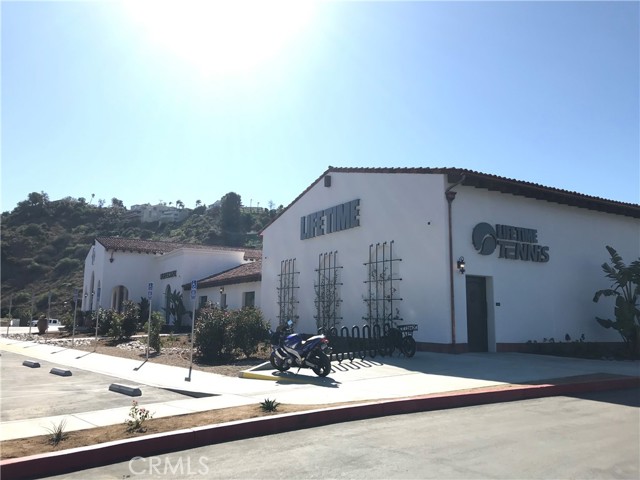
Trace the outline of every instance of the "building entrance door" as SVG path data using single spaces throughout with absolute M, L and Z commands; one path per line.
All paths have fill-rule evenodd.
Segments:
M 487 300 L 487 294 L 486 281 L 485 277 L 473 276 L 466 276 L 466 291 L 468 347 L 470 352 L 488 352 Z

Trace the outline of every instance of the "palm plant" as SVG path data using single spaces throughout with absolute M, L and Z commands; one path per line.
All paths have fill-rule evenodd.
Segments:
M 615 320 L 596 318 L 599 324 L 606 328 L 612 328 L 618 331 L 625 343 L 631 356 L 638 355 L 640 343 L 640 310 L 637 305 L 640 297 L 640 259 L 633 261 L 629 266 L 625 265 L 621 257 L 613 247 L 605 246 L 610 255 L 612 264 L 603 263 L 602 268 L 607 278 L 611 280 L 611 288 L 598 290 L 592 299 L 595 303 L 602 297 L 615 297 L 615 303 L 614 312 Z
M 183 300 L 182 294 L 178 290 L 174 290 L 168 297 L 168 304 L 167 308 L 163 308 L 164 312 L 174 317 L 174 325 L 179 328 L 182 324 L 183 316 L 189 312 L 184 305 Z

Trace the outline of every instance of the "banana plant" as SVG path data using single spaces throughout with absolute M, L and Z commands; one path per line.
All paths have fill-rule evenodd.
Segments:
M 638 306 L 638 301 L 640 297 L 640 259 L 634 261 L 628 266 L 623 262 L 622 258 L 613 247 L 605 246 L 611 258 L 611 263 L 602 263 L 602 269 L 606 277 L 611 280 L 611 288 L 598 290 L 592 299 L 595 303 L 602 297 L 615 297 L 614 320 L 595 317 L 599 324 L 605 328 L 611 328 L 617 331 L 623 339 L 631 356 L 637 356 L 640 352 L 640 310 Z
M 183 316 L 191 312 L 187 310 L 185 306 L 184 306 L 182 294 L 177 290 L 170 293 L 168 300 L 168 308 L 163 308 L 164 311 L 174 318 L 174 325 L 179 328 L 182 324 Z

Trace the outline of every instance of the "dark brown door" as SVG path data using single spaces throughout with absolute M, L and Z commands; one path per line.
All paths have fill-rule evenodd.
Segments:
M 469 352 L 488 352 L 488 347 L 487 305 L 486 292 L 486 280 L 484 277 L 472 276 L 466 276 L 467 327 Z

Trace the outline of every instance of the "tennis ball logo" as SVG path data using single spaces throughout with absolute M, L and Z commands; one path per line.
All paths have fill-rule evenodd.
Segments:
M 482 255 L 489 255 L 493 253 L 497 245 L 496 237 L 496 233 L 493 227 L 489 224 L 484 222 L 476 225 L 473 230 L 472 235 L 472 241 L 475 249 Z

